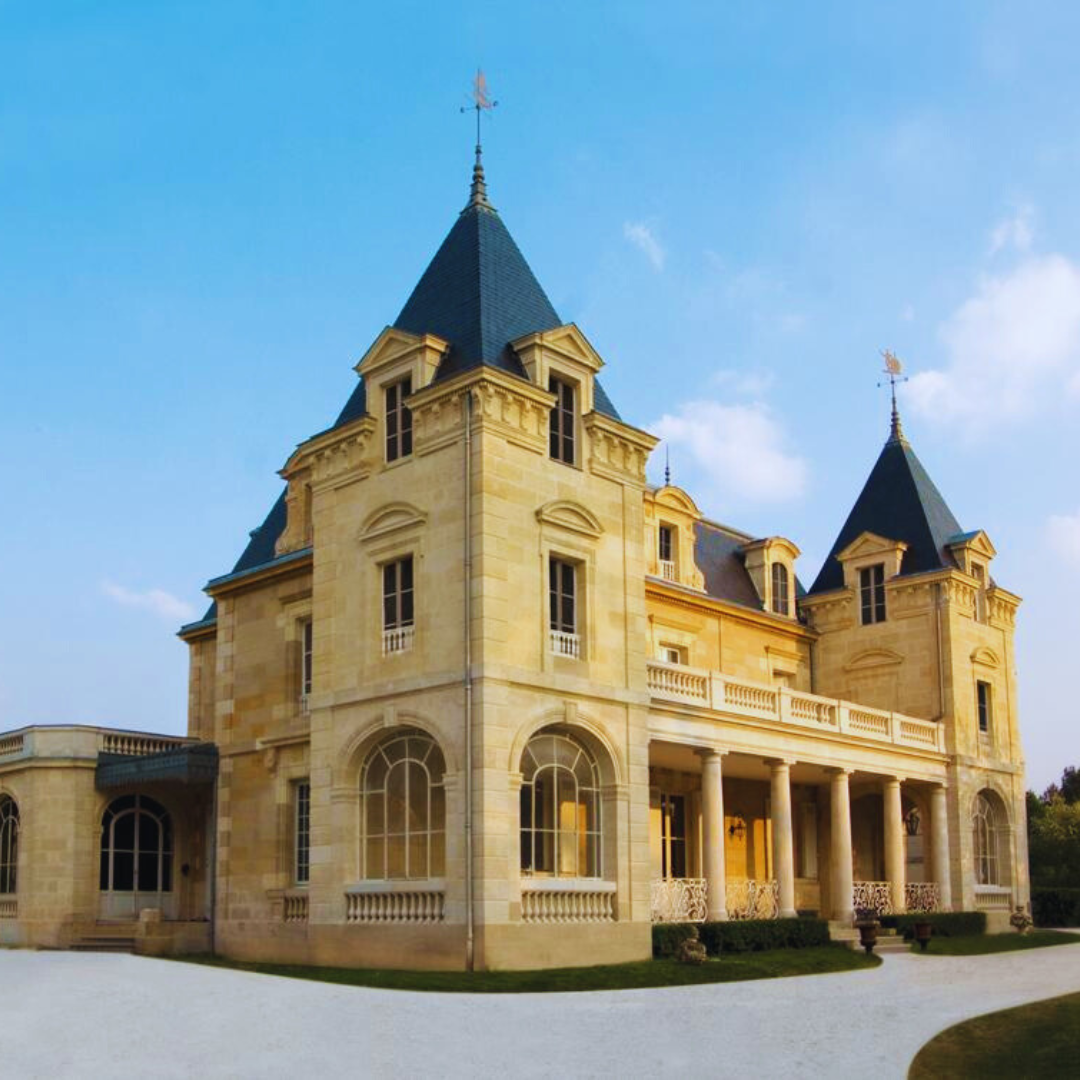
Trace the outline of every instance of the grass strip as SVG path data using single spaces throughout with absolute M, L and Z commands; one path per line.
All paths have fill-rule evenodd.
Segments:
M 1077 1048 L 1080 1044 L 1080 992 L 981 1016 L 947 1029 L 925 1045 L 915 1057 L 908 1074 L 908 1080 L 936 1080 L 943 1077 L 976 1077 L 983 1080 L 1077 1076 Z
M 1014 933 L 952 938 L 946 937 L 935 937 L 930 940 L 925 954 L 944 956 L 970 956 L 1065 945 L 1080 942 L 1080 934 L 1071 934 L 1054 931 L 1036 931 L 1025 935 Z M 910 948 L 917 954 L 923 951 L 914 942 Z
M 389 970 L 324 967 L 236 961 L 207 956 L 181 957 L 177 960 L 243 971 L 372 988 L 418 991 L 488 993 L 533 993 L 636 989 L 706 984 L 863 970 L 877 966 L 881 961 L 875 957 L 867 957 L 839 944 L 809 948 L 776 950 L 711 959 L 701 966 L 685 965 L 666 959 L 602 966 L 522 971 L 487 971 L 477 972 Z

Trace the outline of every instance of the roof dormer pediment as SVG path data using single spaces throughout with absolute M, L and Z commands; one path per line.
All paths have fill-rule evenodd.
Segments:
M 894 540 L 867 531 L 862 533 L 852 542 L 836 554 L 836 558 L 844 563 L 859 561 L 877 556 L 902 554 L 907 549 L 908 545 L 902 541 Z
M 681 488 L 671 485 L 666 485 L 654 491 L 653 498 L 657 506 L 684 513 L 697 520 L 702 518 L 701 512 L 687 492 Z
M 367 351 L 355 367 L 358 374 L 370 383 L 377 378 L 377 374 L 387 369 L 401 367 L 408 370 L 419 359 L 422 369 L 418 374 L 418 385 L 413 388 L 418 389 L 427 384 L 433 376 L 441 358 L 448 348 L 447 342 L 433 334 L 415 334 L 392 327 L 386 327 Z
M 988 560 L 996 557 L 996 550 L 985 531 L 981 529 L 951 537 L 945 544 L 956 555 L 966 550 Z

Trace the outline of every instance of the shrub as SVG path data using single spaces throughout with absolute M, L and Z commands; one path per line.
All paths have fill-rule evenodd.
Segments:
M 683 941 L 691 939 L 697 932 L 696 925 L 687 923 L 653 924 L 652 931 L 653 957 L 671 957 L 675 955 Z
M 914 923 L 929 921 L 933 928 L 933 935 L 943 937 L 963 937 L 980 935 L 986 933 L 986 916 L 984 912 L 939 912 L 937 913 L 911 913 L 895 915 L 883 915 L 880 920 L 883 928 L 894 928 L 901 932 L 906 941 L 914 938 Z
M 705 923 L 701 928 L 700 937 L 710 955 L 718 956 L 725 952 L 742 953 L 781 948 L 802 948 L 829 944 L 828 924 L 825 920 L 809 918 L 788 918 L 771 920 L 739 920 Z
M 1036 887 L 1032 889 L 1032 913 L 1036 927 L 1080 927 L 1080 888 L 1058 888 Z

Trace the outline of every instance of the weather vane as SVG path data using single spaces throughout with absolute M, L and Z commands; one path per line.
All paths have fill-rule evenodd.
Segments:
M 898 440 L 903 437 L 896 400 L 896 384 L 908 381 L 908 377 L 903 375 L 903 363 L 889 348 L 881 351 L 885 366 L 883 373 L 887 375 L 890 387 L 892 404 L 891 437 Z M 878 387 L 885 385 L 884 381 L 877 383 Z
M 489 94 L 485 76 L 482 70 L 478 68 L 473 84 L 473 88 L 470 97 L 472 104 L 459 108 L 462 114 L 474 109 L 476 113 L 476 150 L 478 158 L 481 151 L 481 116 L 484 111 L 490 111 L 499 105 L 498 101 L 492 100 Z

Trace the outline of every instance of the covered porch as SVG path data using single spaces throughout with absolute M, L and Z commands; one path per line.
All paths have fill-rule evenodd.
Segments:
M 836 767 L 787 755 L 779 756 L 653 738 L 649 758 L 651 889 L 651 916 L 654 922 L 700 921 L 793 917 L 804 913 L 850 924 L 857 911 L 871 910 L 878 914 L 952 910 L 945 786 L 939 782 L 907 779 L 875 767 Z

